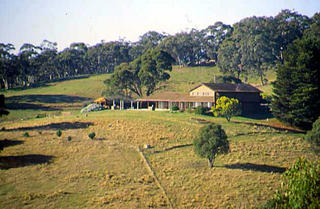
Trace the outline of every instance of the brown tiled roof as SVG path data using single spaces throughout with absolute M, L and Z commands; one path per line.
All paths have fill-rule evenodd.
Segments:
M 154 95 L 149 95 L 151 96 L 140 98 L 142 99 L 138 99 L 135 101 L 158 101 L 177 102 L 213 102 L 213 97 L 207 96 L 191 96 L 187 93 L 171 92 L 161 92 L 163 93 L 158 93 Z
M 217 92 L 261 92 L 260 90 L 249 84 L 242 84 L 244 83 L 239 84 L 221 83 L 203 83 L 199 85 L 190 90 L 191 91 L 203 85 L 204 85 L 213 90 Z

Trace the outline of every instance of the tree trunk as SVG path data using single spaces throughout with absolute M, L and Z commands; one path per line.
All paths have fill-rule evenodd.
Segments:
M 214 167 L 213 162 L 213 157 L 211 160 L 209 157 L 208 161 L 209 163 L 209 167 L 212 168 Z
M 260 78 L 260 79 L 262 86 L 266 85 L 264 83 L 263 75 L 261 73 Z
M 3 78 L 2 81 L 3 79 L 4 86 L 7 91 L 9 88 L 8 80 Z

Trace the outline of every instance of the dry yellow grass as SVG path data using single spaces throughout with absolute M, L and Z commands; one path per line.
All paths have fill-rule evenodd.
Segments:
M 151 166 L 167 193 L 175 208 L 244 208 L 253 207 L 263 204 L 273 193 L 279 185 L 280 176 L 284 169 L 289 167 L 297 157 L 304 156 L 311 159 L 317 158 L 309 150 L 309 145 L 302 139 L 302 135 L 276 131 L 269 128 L 257 128 L 248 124 L 234 123 L 227 123 L 225 119 L 201 116 L 184 113 L 179 113 L 136 111 L 104 111 L 92 113 L 87 117 L 79 115 L 66 115 L 54 118 L 47 118 L 1 123 L 7 130 L 0 132 L 0 140 L 6 139 L 20 141 L 13 146 L 8 146 L 1 152 L 0 165 L 13 168 L 0 170 L 0 208 L 166 208 L 170 207 L 165 197 L 146 168 L 136 149 L 146 144 L 152 145 L 152 149 L 143 150 Z M 201 125 L 189 119 L 199 117 L 222 125 L 229 137 L 231 148 L 230 154 L 220 156 L 215 160 L 216 168 L 210 169 L 207 165 L 207 161 L 195 155 L 191 146 L 193 139 Z M 13 158 L 8 165 L 4 162 L 5 156 L 21 156 Z M 96 140 L 90 140 L 87 135 L 91 132 L 96 132 Z M 62 129 L 62 137 L 56 137 L 56 129 Z M 36 159 L 27 159 L 26 155 L 36 155 Z M 30 137 L 21 137 L 24 132 L 29 132 Z M 72 140 L 68 141 L 66 136 L 71 136 Z

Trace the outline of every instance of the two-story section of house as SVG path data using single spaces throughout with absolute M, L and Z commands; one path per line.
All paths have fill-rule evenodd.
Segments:
M 245 84 L 241 83 L 242 84 L 219 83 L 203 83 L 190 90 L 190 96 L 209 96 L 213 97 L 213 101 L 215 105 L 218 98 L 222 96 L 225 96 L 230 98 L 234 98 L 238 99 L 242 106 L 243 113 L 249 113 L 256 112 L 259 110 L 261 102 L 262 102 L 261 91 L 253 86 L 249 84 Z

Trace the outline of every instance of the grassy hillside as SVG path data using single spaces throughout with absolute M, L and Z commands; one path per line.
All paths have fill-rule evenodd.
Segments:
M 160 91 L 167 91 L 188 92 L 192 88 L 198 84 L 204 82 L 213 82 L 215 76 L 220 76 L 224 75 L 220 72 L 218 67 L 190 67 L 180 68 L 175 66 L 170 74 L 171 78 L 163 85 Z M 247 82 L 257 87 L 265 93 L 270 95 L 272 91 L 271 82 L 275 80 L 276 76 L 275 72 L 270 70 L 266 72 L 266 77 L 268 81 L 267 85 L 262 86 L 260 81 L 257 76 L 249 76 Z M 245 78 L 240 78 L 243 80 Z
M 170 79 L 166 82 L 161 90 L 162 91 L 172 91 L 183 92 L 187 92 L 192 88 L 200 83 L 213 81 L 215 75 L 221 75 L 218 68 L 216 67 L 190 67 L 180 68 L 176 66 L 175 66 L 170 74 Z
M 140 111 L 111 111 L 91 112 L 88 117 L 78 115 L 64 116 L 13 122 L 4 122 L 0 125 L 6 127 L 5 131 L 0 132 L 0 143 L 5 146 L 0 158 L 0 208 L 151 208 L 170 208 L 166 195 L 175 208 L 248 208 L 261 205 L 272 195 L 279 186 L 281 174 L 291 165 L 297 157 L 316 158 L 309 150 L 309 146 L 303 139 L 301 134 L 295 134 L 264 127 L 259 127 L 243 123 L 228 122 L 223 118 L 216 118 L 185 113 L 176 113 Z M 230 139 L 231 153 L 216 158 L 214 170 L 209 168 L 206 160 L 195 155 L 191 144 L 201 125 L 191 118 L 199 118 L 222 125 Z M 142 148 L 144 144 L 150 144 L 152 148 L 143 151 L 155 175 L 166 192 L 162 191 L 137 150 L 138 145 Z M 90 140 L 87 134 L 95 131 L 97 140 Z M 58 129 L 62 129 L 62 138 L 55 135 Z M 233 118 L 244 122 L 245 118 Z M 22 136 L 27 131 L 30 137 Z M 67 140 L 68 135 L 72 137 L 71 141 Z
M 2 91 L 1 93 L 3 93 L 8 97 L 20 95 L 66 95 L 82 97 L 89 98 L 95 98 L 100 97 L 104 87 L 103 81 L 111 76 L 108 74 L 102 74 L 98 75 L 90 76 L 86 78 L 56 82 L 50 83 L 46 85 L 40 87 L 27 89 L 23 90 L 20 89 L 16 90 Z M 213 81 L 215 75 L 220 76 L 222 75 L 219 71 L 218 67 L 188 67 L 180 68 L 175 65 L 170 73 L 171 78 L 161 86 L 160 91 L 171 91 L 186 92 L 196 85 L 202 82 L 209 82 Z M 248 82 L 255 85 L 260 86 L 259 78 L 253 76 L 248 78 Z M 266 74 L 267 78 L 270 82 L 275 80 L 275 73 L 272 71 L 268 71 Z M 260 88 L 267 89 L 265 90 L 269 93 L 271 89 L 269 85 Z
M 89 76 L 85 78 L 72 80 L 68 80 L 59 82 L 48 83 L 48 84 L 43 86 L 21 90 L 20 89 L 14 90 L 9 90 L 0 93 L 4 93 L 7 97 L 21 95 L 66 95 L 83 97 L 94 98 L 100 97 L 104 87 L 103 81 L 111 76 L 109 74 L 101 74 L 99 75 Z

